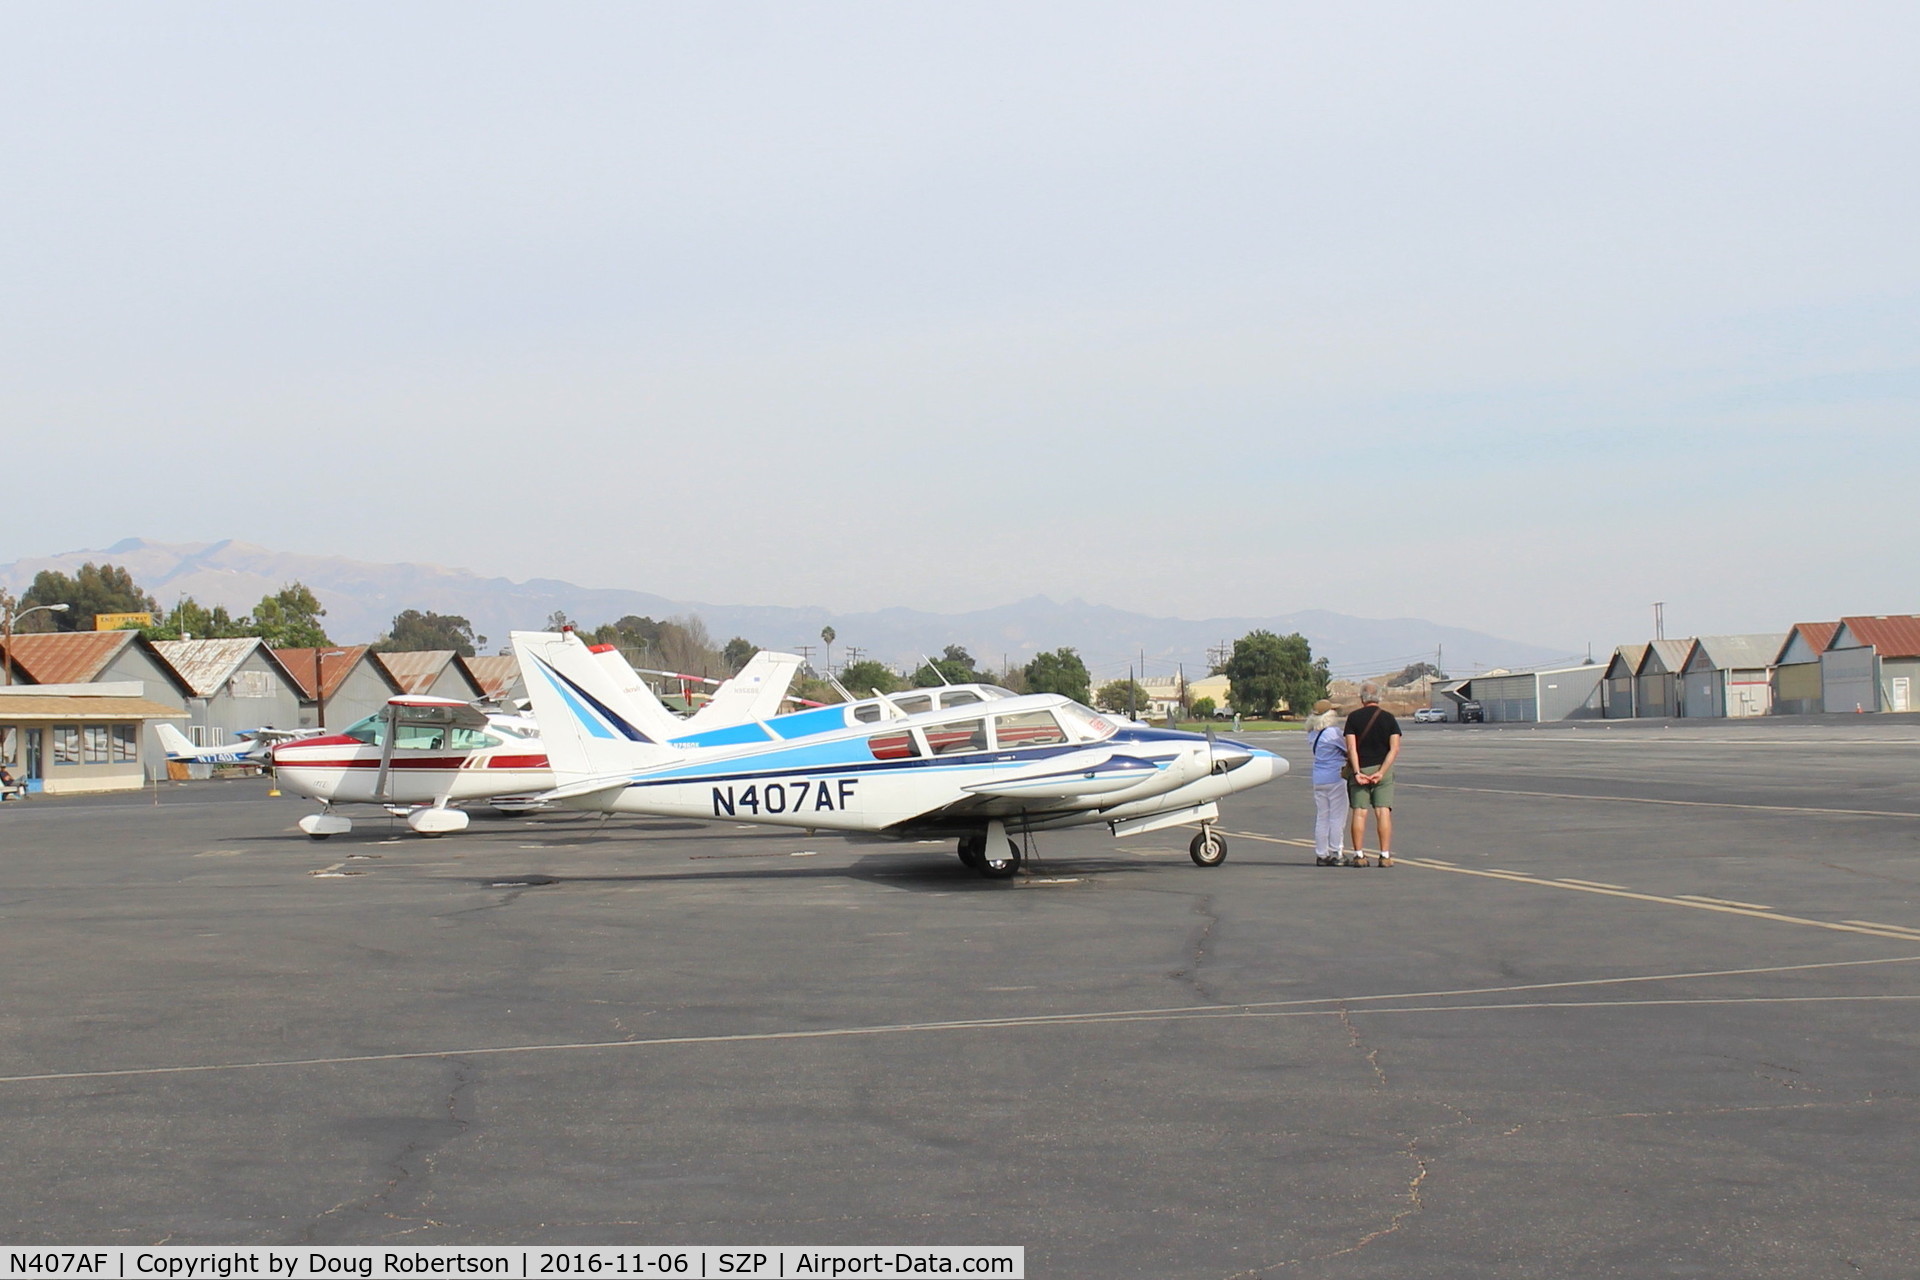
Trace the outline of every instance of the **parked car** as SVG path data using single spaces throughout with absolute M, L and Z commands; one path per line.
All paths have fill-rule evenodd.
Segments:
M 1483 705 L 1476 701 L 1467 701 L 1462 703 L 1459 712 L 1459 722 L 1464 723 L 1485 723 L 1485 717 Z
M 1430 723 L 1445 722 L 1447 718 L 1445 712 L 1439 708 L 1428 707 L 1416 709 L 1413 715 L 1414 723 Z

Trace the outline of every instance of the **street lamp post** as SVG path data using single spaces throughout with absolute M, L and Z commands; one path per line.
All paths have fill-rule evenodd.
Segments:
M 327 657 L 345 656 L 345 651 L 337 649 L 323 650 L 316 646 L 314 660 L 314 686 L 316 694 L 316 723 L 315 728 L 324 730 L 324 717 L 325 697 L 322 676 L 322 658 Z
M 21 618 L 38 611 L 65 612 L 71 608 L 70 604 L 64 603 L 36 606 L 15 612 L 9 607 L 5 612 L 5 684 L 10 687 L 13 682 L 14 655 L 12 646 L 14 633 L 14 624 Z

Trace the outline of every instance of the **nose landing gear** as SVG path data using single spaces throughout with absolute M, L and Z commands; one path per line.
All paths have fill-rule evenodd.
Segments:
M 995 879 L 1009 879 L 1017 873 L 1024 857 L 1017 842 L 1007 835 L 1003 823 L 995 821 L 990 823 L 985 833 L 963 836 L 958 843 L 958 855 L 962 864 L 986 878 Z
M 1204 868 L 1217 867 L 1225 860 L 1227 853 L 1227 843 L 1210 822 L 1202 826 L 1189 845 L 1190 857 L 1195 864 Z

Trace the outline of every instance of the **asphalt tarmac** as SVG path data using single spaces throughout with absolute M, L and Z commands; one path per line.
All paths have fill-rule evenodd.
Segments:
M 468 833 L 427 841 L 380 815 L 323 844 L 293 830 L 308 805 L 253 781 L 168 785 L 140 796 L 27 800 L 0 805 L 0 1239 L 12 1244 L 1019 1244 L 1032 1277 L 1910 1277 L 1920 1272 L 1920 724 L 1913 716 L 1604 727 L 1409 726 L 1394 869 L 1311 867 L 1311 807 L 1298 735 L 1269 739 L 1300 771 L 1224 805 L 1232 852 L 1217 870 L 1192 866 L 1181 830 L 1116 842 L 1101 830 L 1046 836 L 1031 874 L 1007 883 L 973 877 L 945 845 L 878 846 L 755 828 L 558 814 L 477 818 Z

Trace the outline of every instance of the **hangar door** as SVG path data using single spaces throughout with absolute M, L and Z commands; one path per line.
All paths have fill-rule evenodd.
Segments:
M 1682 702 L 1682 715 L 1694 718 L 1714 718 L 1724 714 L 1724 709 L 1720 706 L 1721 672 L 1714 670 L 1687 672 L 1681 678 Z
M 1872 712 L 1879 710 L 1876 655 L 1874 649 L 1863 647 L 1855 649 L 1831 650 L 1821 658 L 1824 707 L 1827 712 L 1851 712 L 1857 709 Z
M 1506 677 L 1479 677 L 1473 683 L 1475 698 L 1482 703 L 1487 722 L 1533 722 L 1537 720 L 1536 682 L 1532 675 Z

